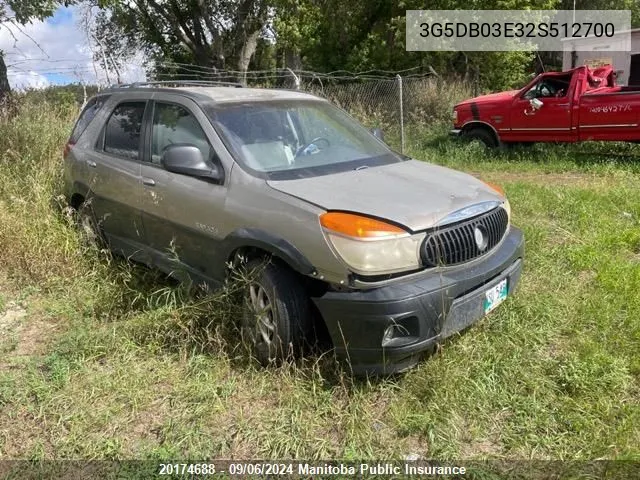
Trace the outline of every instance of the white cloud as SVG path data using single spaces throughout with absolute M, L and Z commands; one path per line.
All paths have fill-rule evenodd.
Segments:
M 44 88 L 50 85 L 51 83 L 46 77 L 34 71 L 16 71 L 10 68 L 8 70 L 8 75 L 12 88 L 16 89 L 39 88 Z
M 59 8 L 53 22 L 37 21 L 24 26 L 20 26 L 4 23 L 0 25 L 0 50 L 4 50 L 10 83 L 14 88 L 27 87 L 43 87 L 52 83 L 72 83 L 77 82 L 106 84 L 116 82 L 116 72 L 106 72 L 93 63 L 91 48 L 86 35 L 79 26 L 80 11 L 78 7 Z M 127 64 L 121 72 L 121 81 L 128 82 L 144 80 L 146 76 L 142 67 L 143 57 L 139 56 Z

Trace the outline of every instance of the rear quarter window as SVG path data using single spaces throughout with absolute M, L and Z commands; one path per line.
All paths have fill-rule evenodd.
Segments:
M 82 111 L 74 127 L 69 141 L 75 145 L 88 126 L 95 117 L 109 97 L 110 96 L 101 96 L 90 99 Z

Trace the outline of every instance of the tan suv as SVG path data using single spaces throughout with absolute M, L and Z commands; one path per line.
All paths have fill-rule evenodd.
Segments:
M 64 152 L 67 200 L 113 251 L 170 273 L 185 272 L 196 282 L 218 287 L 225 281 L 229 266 L 244 258 L 250 266 L 268 259 L 268 264 L 247 288 L 242 330 L 253 340 L 256 357 L 265 364 L 313 340 L 314 321 L 324 322 L 338 356 L 349 361 L 355 373 L 400 371 L 415 364 L 422 354 L 447 337 L 479 320 L 512 293 L 520 277 L 524 247 L 522 232 L 510 224 L 510 206 L 502 191 L 469 175 L 399 155 L 337 107 L 322 99 L 299 92 L 182 83 L 169 85 L 154 83 L 115 88 L 99 93 L 84 108 Z

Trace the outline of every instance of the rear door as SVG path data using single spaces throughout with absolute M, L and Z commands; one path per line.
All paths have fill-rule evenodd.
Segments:
M 114 101 L 111 105 L 111 110 L 92 150 L 88 150 L 86 163 L 89 174 L 89 200 L 97 221 L 104 232 L 113 249 L 118 250 L 128 256 L 141 253 L 144 239 L 144 235 L 140 211 L 140 174 L 142 150 L 143 127 L 148 100 L 141 93 L 141 98 Z
M 220 170 L 224 172 L 213 147 L 217 139 L 209 122 L 195 102 L 179 95 L 162 94 L 162 100 L 153 100 L 149 129 L 146 140 L 147 148 L 141 171 L 142 192 L 141 206 L 147 244 L 153 249 L 154 262 L 160 267 L 178 274 L 189 273 L 193 279 L 210 280 L 219 271 L 215 269 L 219 262 L 217 248 L 222 237 L 225 213 L 226 186 L 224 182 L 218 184 L 211 181 L 166 171 L 161 162 L 163 151 L 172 144 L 188 144 L 198 147 L 206 160 L 217 165 Z

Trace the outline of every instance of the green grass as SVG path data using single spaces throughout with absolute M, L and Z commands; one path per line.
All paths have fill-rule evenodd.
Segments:
M 525 231 L 527 242 L 526 264 L 519 290 L 503 306 L 463 334 L 447 341 L 439 352 L 405 375 L 373 382 L 353 381 L 327 355 L 272 369 L 258 368 L 236 344 L 235 336 L 225 327 L 235 315 L 225 296 L 195 300 L 157 274 L 85 247 L 60 208 L 61 166 L 60 151 L 76 110 L 53 105 L 29 103 L 26 99 L 16 120 L 0 122 L 0 309 L 15 301 L 24 306 L 27 315 L 5 327 L 11 331 L 0 347 L 0 458 L 223 458 L 389 459 L 413 454 L 439 459 L 640 459 L 640 147 L 625 145 L 535 146 L 531 149 L 489 153 L 448 140 L 444 128 L 407 136 L 408 151 L 416 157 L 466 170 L 503 185 L 511 201 L 514 223 Z

